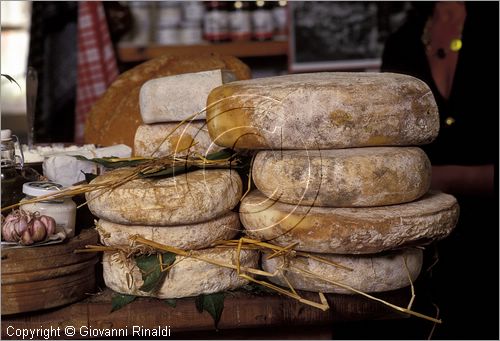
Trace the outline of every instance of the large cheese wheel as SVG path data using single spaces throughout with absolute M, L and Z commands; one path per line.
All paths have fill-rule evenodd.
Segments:
M 215 242 L 221 240 L 227 240 L 233 238 L 239 232 L 240 224 L 237 212 L 230 212 L 222 216 L 209 221 L 196 224 L 172 226 L 132 226 L 114 223 L 100 219 L 97 225 L 97 230 L 100 236 L 100 240 L 102 244 L 111 246 L 116 245 L 129 245 L 130 237 L 137 235 L 150 240 L 163 244 L 186 250 L 191 250 L 205 248 L 210 246 Z
M 422 150 L 416 147 L 369 147 L 332 150 L 260 151 L 253 162 L 252 176 L 256 186 L 266 196 L 285 203 L 317 206 L 340 207 L 382 206 L 407 202 L 417 199 L 427 192 L 430 186 L 431 168 L 430 161 Z
M 407 75 L 387 73 L 317 73 L 289 75 L 234 82 L 229 83 L 212 90 L 208 99 L 207 121 L 210 135 L 215 143 L 226 147 L 256 149 L 327 149 L 366 146 L 407 145 L 417 145 L 429 143 L 437 136 L 439 128 L 439 118 L 435 100 L 430 89 L 423 81 Z
M 213 170 L 199 170 L 163 179 L 148 178 L 133 180 L 111 190 L 95 190 L 86 194 L 89 209 L 95 216 L 112 222 L 129 225 L 173 225 L 190 224 L 204 222 L 226 213 L 237 205 L 242 194 L 242 182 L 236 171 L 215 169 Z M 123 168 L 102 175 L 93 180 L 90 184 L 97 184 L 122 179 L 129 173 L 129 169 Z
M 298 243 L 294 248 L 298 250 L 325 253 L 348 254 L 375 253 L 407 245 L 421 244 L 446 237 L 457 223 L 459 212 L 458 203 L 453 196 L 438 192 L 429 192 L 417 201 L 398 205 L 364 208 L 328 208 L 293 205 L 282 203 L 269 199 L 255 189 L 243 199 L 240 206 L 240 219 L 250 237 L 261 240 L 269 240 L 281 246 Z
M 176 256 L 176 265 L 171 268 L 162 285 L 154 292 L 145 292 L 139 289 L 143 284 L 141 270 L 136 266 L 135 261 L 106 252 L 103 256 L 103 275 L 106 286 L 119 293 L 137 296 L 147 296 L 161 298 L 179 298 L 213 293 L 237 288 L 249 282 L 238 276 L 235 270 L 215 265 L 188 257 Z M 192 251 L 194 255 L 198 255 L 222 263 L 236 265 L 237 257 L 235 249 L 214 248 L 196 251 Z M 259 260 L 259 253 L 254 250 L 241 250 L 240 259 L 240 266 L 256 268 Z
M 143 123 L 140 113 L 139 98 L 140 88 L 146 81 L 161 77 L 208 70 L 224 69 L 232 71 L 238 79 L 249 79 L 251 75 L 249 67 L 235 57 L 229 56 L 224 56 L 214 53 L 208 54 L 182 55 L 165 54 L 138 65 L 120 75 L 93 106 L 89 113 L 85 126 L 85 142 L 106 146 L 117 144 L 125 144 L 132 147 L 134 142 L 134 135 L 138 126 Z
M 277 276 L 268 279 L 281 286 L 288 287 L 283 275 L 295 289 L 327 293 L 355 294 L 353 291 L 327 281 L 310 277 L 296 268 L 306 270 L 329 280 L 343 284 L 366 293 L 395 290 L 410 285 L 410 279 L 415 282 L 421 270 L 423 259 L 423 253 L 421 249 L 412 248 L 384 254 L 351 256 L 347 255 L 317 254 L 315 256 L 346 266 L 349 270 L 345 269 L 313 259 L 300 256 L 295 258 L 286 259 L 279 257 L 268 259 L 263 255 L 262 266 L 264 270 L 273 273 L 277 271 Z
M 137 156 L 143 156 L 148 157 L 152 156 L 159 157 L 171 155 L 180 151 L 180 155 L 185 155 L 187 151 L 203 154 L 219 151 L 220 147 L 212 143 L 204 120 L 199 120 L 185 123 L 177 128 L 178 123 L 169 123 L 146 125 L 140 125 L 137 129 L 134 141 L 134 154 Z

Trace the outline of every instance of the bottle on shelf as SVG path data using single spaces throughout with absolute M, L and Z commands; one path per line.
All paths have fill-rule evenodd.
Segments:
M 168 45 L 174 45 L 179 44 L 179 26 L 181 22 L 182 18 L 182 14 L 180 4 L 174 1 L 164 1 L 158 3 L 156 22 L 155 29 L 155 41 L 157 44 Z
M 246 41 L 252 39 L 251 13 L 250 8 L 250 3 L 247 1 L 235 1 L 231 3 L 231 8 L 229 12 L 229 17 L 230 39 L 233 41 Z
M 278 40 L 286 40 L 288 35 L 287 20 L 287 0 L 280 0 L 277 5 L 273 9 L 274 31 L 274 35 L 273 39 Z
M 274 26 L 272 10 L 273 6 L 270 1 L 257 0 L 253 9 L 252 14 L 253 39 L 259 41 L 270 40 L 273 38 Z
M 203 34 L 204 39 L 210 42 L 220 42 L 229 41 L 228 9 L 228 2 L 218 1 L 206 1 L 205 4 L 204 29 Z

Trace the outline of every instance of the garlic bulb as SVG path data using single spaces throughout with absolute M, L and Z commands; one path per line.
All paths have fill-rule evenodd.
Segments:
M 2 238 L 7 241 L 16 242 L 22 245 L 30 245 L 36 242 L 43 241 L 49 236 L 55 233 L 56 224 L 54 219 L 49 216 L 41 215 L 37 212 L 31 213 L 21 210 L 14 210 L 6 217 L 2 223 Z

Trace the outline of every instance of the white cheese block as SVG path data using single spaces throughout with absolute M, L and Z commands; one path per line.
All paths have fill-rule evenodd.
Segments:
M 431 164 L 425 153 L 418 147 L 368 147 L 328 150 L 261 151 L 256 156 L 253 164 L 252 175 L 256 187 L 266 196 L 284 203 L 304 205 L 335 207 L 355 207 L 380 206 L 403 203 L 415 200 L 425 194 L 429 190 L 431 174 Z
M 176 256 L 176 265 L 171 268 L 162 285 L 154 293 L 138 290 L 143 284 L 141 272 L 133 260 L 128 260 L 115 254 L 104 252 L 103 257 L 103 275 L 106 286 L 115 291 L 127 295 L 156 297 L 161 299 L 172 298 L 179 298 L 214 293 L 222 291 L 235 289 L 248 283 L 248 280 L 242 278 L 237 275 L 236 270 L 215 265 L 188 257 Z M 228 264 L 236 265 L 236 253 L 235 249 L 212 248 L 192 252 L 197 255 L 216 261 Z M 254 250 L 241 250 L 240 259 L 240 266 L 256 268 L 258 264 L 259 256 L 258 252 Z
M 255 189 L 243 199 L 240 206 L 240 219 L 250 237 L 260 240 L 269 240 L 284 247 L 297 242 L 295 249 L 305 251 L 324 253 L 349 254 L 376 253 L 408 245 L 421 244 L 446 237 L 456 225 L 459 214 L 459 207 L 457 201 L 453 196 L 438 192 L 429 192 L 418 200 L 409 203 L 387 206 L 364 208 L 331 208 L 291 205 L 269 199 Z
M 417 145 L 429 143 L 436 138 L 439 128 L 439 118 L 437 106 L 431 90 L 423 81 L 407 75 L 388 73 L 350 73 L 346 72 L 328 73 L 327 72 L 289 75 L 233 82 L 214 89 L 208 97 L 207 119 L 209 132 L 214 142 L 221 146 L 233 148 L 264 149 L 329 149 L 368 146 L 407 145 Z
M 113 246 L 114 245 L 129 245 L 130 237 L 137 235 L 150 240 L 163 244 L 186 250 L 202 249 L 210 246 L 215 242 L 221 240 L 227 240 L 235 237 L 240 230 L 240 225 L 238 213 L 234 212 L 230 212 L 220 217 L 213 219 L 209 221 L 196 224 L 172 226 L 152 226 L 136 225 L 132 226 L 114 223 L 101 219 L 97 224 L 97 230 L 100 236 L 100 240 L 103 245 Z
M 298 269 L 305 270 L 328 280 L 346 285 L 366 293 L 381 292 L 399 289 L 410 285 L 410 277 L 412 282 L 416 280 L 421 270 L 423 259 L 423 253 L 421 249 L 411 248 L 382 254 L 349 256 L 349 255 L 315 254 L 313 255 L 344 266 L 351 270 L 341 268 L 312 259 L 300 256 L 287 259 L 285 263 L 283 256 L 269 259 L 265 256 L 262 257 L 262 266 L 264 270 L 273 273 L 277 270 L 277 276 L 268 279 L 281 286 L 288 287 L 283 275 L 295 289 L 326 293 L 355 294 L 354 292 L 346 288 L 324 280 L 309 277 Z
M 125 145 L 117 145 L 108 147 L 98 148 L 93 151 L 88 150 L 68 151 L 45 157 L 42 165 L 43 169 L 43 174 L 50 180 L 65 186 L 69 186 L 86 179 L 84 173 L 98 174 L 104 172 L 105 168 L 89 161 L 82 161 L 77 159 L 72 155 L 80 155 L 89 159 L 107 157 L 117 157 L 126 158 L 131 156 L 132 149 Z
M 133 180 L 111 190 L 104 189 L 85 193 L 89 209 L 95 216 L 112 222 L 129 225 L 159 225 L 157 226 L 192 224 L 203 222 L 225 214 L 237 205 L 242 194 L 242 182 L 237 172 L 233 170 L 212 169 L 214 170 L 198 170 L 167 178 L 142 178 Z M 97 184 L 119 180 L 130 174 L 128 168 L 121 168 L 97 177 L 90 184 Z
M 148 81 L 141 87 L 139 100 L 141 117 L 144 123 L 171 122 L 182 121 L 205 108 L 208 95 L 211 90 L 227 82 L 236 80 L 235 76 L 231 71 L 214 70 L 182 74 L 153 79 Z M 207 113 L 203 112 L 194 118 L 197 119 L 205 119 Z
M 136 132 L 134 140 L 134 155 L 148 157 L 159 157 L 171 155 L 177 153 L 184 155 L 189 151 L 190 153 L 195 152 L 204 155 L 221 150 L 221 148 L 212 142 L 210 137 L 204 120 L 186 122 L 186 123 L 176 128 L 179 122 L 171 123 L 163 123 L 147 125 L 145 124 L 139 126 Z

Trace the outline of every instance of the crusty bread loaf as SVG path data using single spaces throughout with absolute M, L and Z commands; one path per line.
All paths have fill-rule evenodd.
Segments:
M 85 143 L 91 143 L 106 146 L 116 144 L 124 144 L 133 147 L 134 135 L 138 126 L 143 123 L 140 115 L 139 102 L 139 94 L 141 86 L 148 80 L 166 76 L 209 70 L 224 69 L 232 71 L 238 79 L 249 79 L 251 75 L 248 67 L 237 58 L 215 54 L 193 56 L 179 55 L 164 55 L 141 64 L 121 74 L 94 105 L 89 113 L 85 128 Z
M 137 235 L 154 241 L 163 244 L 186 250 L 192 250 L 206 248 L 210 246 L 215 242 L 221 240 L 227 240 L 236 236 L 240 229 L 240 222 L 237 212 L 230 212 L 220 217 L 204 222 L 196 224 L 172 226 L 164 226 L 126 225 L 114 223 L 101 219 L 97 224 L 97 230 L 100 236 L 100 240 L 103 245 L 113 246 L 114 245 L 129 245 L 130 237 Z
M 106 252 L 103 256 L 103 275 L 106 286 L 119 293 L 137 296 L 149 296 L 163 299 L 170 298 L 179 298 L 213 293 L 237 288 L 249 282 L 238 276 L 235 270 L 215 265 L 188 257 L 176 256 L 176 265 L 172 267 L 160 288 L 155 292 L 146 292 L 139 290 L 143 283 L 141 272 L 133 260 L 123 260 Z M 236 265 L 236 249 L 211 248 L 192 252 L 197 255 L 219 262 Z M 256 268 L 258 263 L 259 255 L 256 250 L 241 250 L 240 259 L 240 266 Z
M 425 153 L 418 147 L 367 147 L 330 150 L 262 151 L 257 154 L 253 163 L 252 177 L 257 188 L 266 196 L 284 203 L 306 205 L 333 207 L 353 207 L 382 206 L 412 201 L 424 195 L 429 190 L 431 174 L 431 164 Z
M 214 170 L 199 170 L 166 178 L 157 179 L 153 178 L 143 178 L 129 181 L 122 185 L 110 191 L 106 189 L 93 191 L 86 194 L 89 209 L 97 217 L 116 223 L 131 225 L 159 225 L 157 226 L 192 224 L 203 222 L 225 214 L 237 205 L 242 194 L 242 182 L 237 172 L 233 170 L 212 169 Z M 119 180 L 129 173 L 129 168 L 120 168 L 97 177 L 90 184 L 96 184 Z
M 410 279 L 415 282 L 421 270 L 423 259 L 423 253 L 421 249 L 411 248 L 382 254 L 349 256 L 349 255 L 314 254 L 316 256 L 347 267 L 353 271 L 344 269 L 312 259 L 299 256 L 295 258 L 289 258 L 284 264 L 284 257 L 279 257 L 268 259 L 263 255 L 262 266 L 264 270 L 273 273 L 277 271 L 277 276 L 268 279 L 281 286 L 289 287 L 282 276 L 286 276 L 292 286 L 296 289 L 318 292 L 329 293 L 354 294 L 352 291 L 321 279 L 312 278 L 296 269 L 305 270 L 328 279 L 367 293 L 395 290 L 410 285 Z M 287 271 L 280 271 L 283 267 Z
M 408 145 L 417 145 L 429 143 L 437 136 L 439 128 L 439 119 L 437 105 L 430 89 L 423 81 L 407 75 L 388 73 L 358 73 L 334 72 L 289 75 L 233 82 L 216 88 L 210 93 L 207 104 L 211 106 L 207 111 L 207 122 L 210 135 L 215 142 L 221 146 L 233 148 L 264 149 L 329 149 L 368 146 Z
M 148 157 L 154 156 L 159 157 L 170 155 L 189 148 L 188 150 L 179 153 L 179 155 L 184 155 L 188 152 L 196 152 L 203 155 L 218 151 L 222 148 L 212 143 L 204 120 L 198 120 L 189 122 L 180 126 L 176 129 L 177 123 L 169 123 L 145 125 L 140 125 L 137 129 L 134 140 L 134 155 Z
M 296 250 L 325 253 L 351 254 L 375 253 L 407 245 L 422 244 L 446 237 L 456 225 L 459 214 L 459 205 L 453 196 L 438 192 L 430 192 L 414 202 L 396 205 L 364 208 L 332 208 L 291 205 L 269 199 L 255 189 L 243 199 L 240 206 L 240 219 L 250 237 L 261 240 L 269 240 L 281 246 L 287 246 L 297 241 Z

